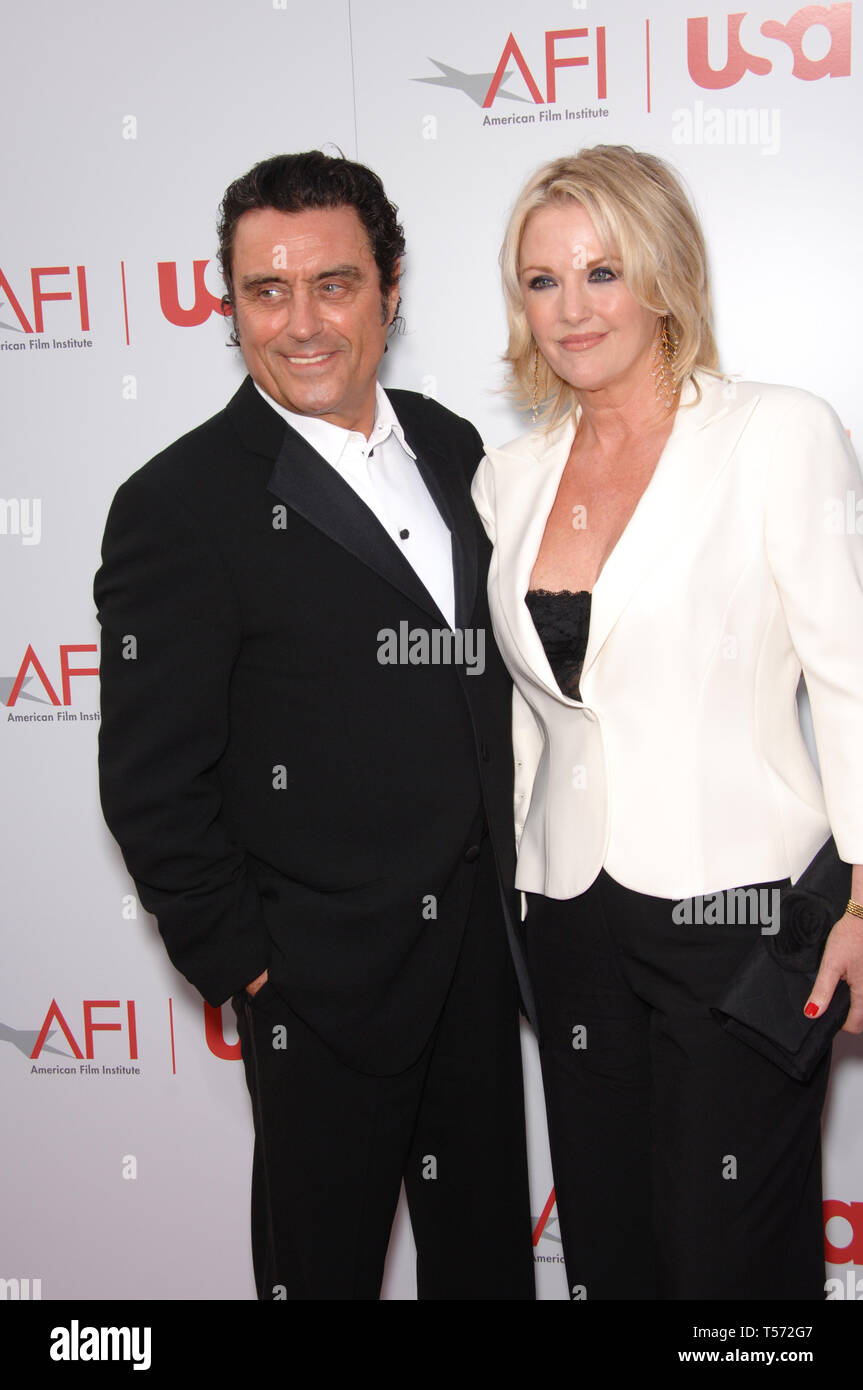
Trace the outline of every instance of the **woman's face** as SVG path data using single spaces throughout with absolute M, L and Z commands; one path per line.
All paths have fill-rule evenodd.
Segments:
M 530 216 L 521 243 L 519 281 L 527 318 L 539 349 L 551 368 L 578 392 L 610 391 L 611 398 L 628 396 L 648 383 L 653 394 L 651 374 L 655 360 L 655 344 L 660 316 L 638 304 L 623 281 L 621 261 L 613 251 L 602 246 L 590 216 L 581 206 L 573 202 L 549 205 Z

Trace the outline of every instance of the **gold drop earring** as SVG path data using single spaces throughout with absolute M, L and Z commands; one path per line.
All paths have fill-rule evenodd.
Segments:
M 668 409 L 672 408 L 677 389 L 675 381 L 675 365 L 678 349 L 677 341 L 670 327 L 668 315 L 664 315 L 661 330 L 658 336 L 656 345 L 655 362 L 652 372 L 655 382 L 656 398 Z
M 532 384 L 530 404 L 532 422 L 536 425 L 538 418 L 539 390 L 538 371 L 539 373 L 539 348 L 535 342 Z

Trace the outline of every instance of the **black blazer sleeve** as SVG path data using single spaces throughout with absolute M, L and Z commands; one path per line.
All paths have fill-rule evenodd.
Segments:
M 144 907 L 155 915 L 171 959 L 208 1001 L 217 1005 L 258 976 L 267 967 L 270 949 L 256 886 L 247 871 L 245 852 L 230 838 L 220 818 L 222 802 L 217 765 L 228 738 L 229 684 L 241 637 L 238 604 L 221 560 L 195 516 L 184 514 L 175 497 L 139 473 L 120 488 L 110 510 L 94 592 L 102 629 L 102 719 L 99 743 L 100 788 L 105 819 L 120 845 Z

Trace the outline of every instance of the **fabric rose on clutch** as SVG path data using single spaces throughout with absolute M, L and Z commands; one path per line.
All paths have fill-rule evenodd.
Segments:
M 782 896 L 780 927 L 778 932 L 766 939 L 767 949 L 776 962 L 784 968 L 808 974 L 817 971 L 825 938 L 844 909 L 844 902 L 839 912 L 832 902 L 815 892 L 791 888 Z

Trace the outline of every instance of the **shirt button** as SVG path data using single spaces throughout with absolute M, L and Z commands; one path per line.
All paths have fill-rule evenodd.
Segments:
M 471 845 L 465 852 L 463 857 L 465 862 L 472 863 L 478 859 L 480 855 L 480 846 L 476 845 Z

